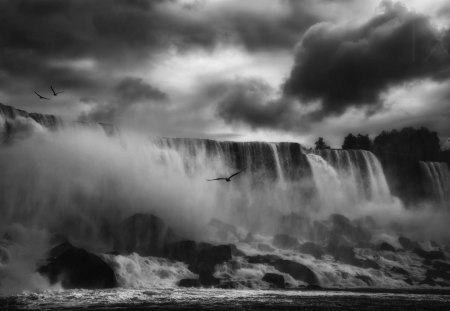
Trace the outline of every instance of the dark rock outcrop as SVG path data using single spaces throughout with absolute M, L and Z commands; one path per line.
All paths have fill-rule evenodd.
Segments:
M 315 257 L 316 258 L 321 258 L 322 255 L 324 255 L 324 251 L 321 246 L 318 245 L 312 242 L 306 242 L 302 244 L 301 244 L 299 248 L 298 248 L 301 253 L 309 254 Z
M 346 217 L 340 214 L 333 214 L 329 217 L 328 221 L 331 225 L 328 240 L 334 243 L 337 239 L 346 240 L 350 245 L 355 246 L 359 246 L 364 247 L 368 245 L 371 238 L 371 232 L 364 228 L 359 225 L 355 225 Z
M 114 272 L 100 257 L 81 248 L 75 247 L 68 243 L 64 243 L 54 248 L 50 251 L 50 256 L 45 265 L 41 266 L 38 270 L 41 274 L 47 277 L 52 284 L 59 281 L 64 288 L 84 288 L 89 289 L 112 288 L 118 285 Z
M 263 276 L 262 280 L 270 284 L 274 287 L 276 288 L 283 289 L 285 288 L 285 281 L 283 275 L 278 274 L 274 273 L 267 273 Z
M 393 246 L 386 242 L 382 242 L 382 243 L 378 245 L 377 249 L 380 251 L 385 251 L 396 252 L 396 250 Z
M 230 238 L 240 239 L 240 237 L 237 230 L 235 226 L 231 225 L 220 220 L 215 218 L 212 218 L 209 223 L 209 225 L 215 232 L 218 238 L 222 241 L 226 241 L 230 240 Z
M 229 245 L 213 245 L 206 243 L 197 243 L 194 241 L 181 241 L 166 245 L 164 252 L 165 256 L 169 258 L 187 263 L 189 269 L 193 272 L 198 274 L 201 285 L 206 286 L 213 286 L 219 284 L 219 279 L 215 278 L 213 275 L 216 265 L 223 263 L 232 259 L 232 247 Z
M 281 272 L 291 275 L 294 279 L 302 281 L 307 283 L 311 285 L 319 285 L 318 279 L 315 273 L 311 269 L 304 265 L 290 260 L 286 260 L 279 257 L 275 255 L 256 255 L 254 256 L 247 256 L 246 258 L 249 263 L 258 264 L 265 264 L 272 265 L 276 269 Z
M 369 286 L 373 286 L 374 284 L 373 279 L 366 275 L 364 275 L 359 274 L 354 277 L 358 279 L 359 279 L 365 283 Z
M 291 249 L 298 248 L 300 245 L 297 239 L 293 237 L 286 234 L 276 234 L 273 238 L 272 243 L 274 246 L 283 249 Z
M 312 226 L 311 219 L 302 215 L 295 213 L 289 213 L 291 214 L 281 216 L 279 222 L 278 228 L 280 234 L 288 234 L 309 239 L 313 239 L 313 231 Z
M 183 279 L 179 281 L 178 285 L 181 287 L 201 287 L 201 284 L 199 279 Z
M 437 251 L 426 251 L 421 248 L 417 248 L 412 251 L 415 253 L 419 256 L 427 260 L 444 259 L 445 259 L 445 256 L 443 252 L 439 250 Z
M 333 256 L 337 260 L 345 263 L 363 268 L 368 269 L 368 268 L 379 269 L 380 267 L 377 262 L 369 259 L 361 259 L 357 258 L 353 247 L 347 245 L 343 245 L 338 242 L 330 242 L 326 248 L 327 252 Z
M 403 275 L 409 277 L 409 273 L 404 269 L 400 267 L 392 267 L 390 271 L 393 273 Z
M 127 218 L 123 221 L 118 229 L 117 234 L 115 249 L 122 253 L 130 253 L 135 252 L 143 256 L 158 256 L 162 254 L 165 245 L 169 243 L 174 242 L 177 238 L 172 229 L 167 226 L 161 218 L 151 214 L 142 214 L 138 213 Z
M 413 241 L 408 238 L 401 236 L 398 239 L 399 242 L 403 249 L 412 251 L 412 250 L 421 248 L 418 242 Z
M 291 275 L 294 279 L 298 280 L 314 285 L 318 285 L 319 283 L 318 279 L 314 272 L 306 266 L 299 263 L 293 261 L 280 259 L 275 262 L 273 266 L 279 271 Z

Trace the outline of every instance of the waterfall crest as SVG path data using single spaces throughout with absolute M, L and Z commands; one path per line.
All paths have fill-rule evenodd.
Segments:
M 421 169 L 426 178 L 425 180 L 425 184 L 426 189 L 431 197 L 441 206 L 445 208 L 450 208 L 450 171 L 447 163 L 437 162 L 425 162 L 421 161 L 420 164 Z

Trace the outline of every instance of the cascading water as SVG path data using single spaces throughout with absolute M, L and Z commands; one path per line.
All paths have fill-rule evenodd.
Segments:
M 448 166 L 446 163 L 438 162 L 425 162 L 421 161 L 420 166 L 423 173 L 426 177 L 426 188 L 430 196 L 442 207 L 446 208 L 450 208 L 450 171 Z
M 269 244 L 273 234 L 284 233 L 321 244 L 328 243 L 333 232 L 327 219 L 331 214 L 338 213 L 353 218 L 374 215 L 375 210 L 391 217 L 400 217 L 393 208 L 398 202 L 391 196 L 381 165 L 372 153 L 365 151 L 326 150 L 312 153 L 296 143 L 229 142 L 195 139 L 151 138 L 141 135 L 118 131 L 110 132 L 99 126 L 70 125 L 60 126 L 57 118 L 17 112 L 3 107 L 0 112 L 0 128 L 6 144 L 0 146 L 0 207 L 2 214 L 0 225 L 0 282 L 9 286 L 40 288 L 44 281 L 36 272 L 36 263 L 45 258 L 47 250 L 56 243 L 67 240 L 80 247 L 102 253 L 112 251 L 118 245 L 114 237 L 126 218 L 137 213 L 158 215 L 173 230 L 175 236 L 209 242 L 236 243 L 250 253 L 274 249 L 260 244 Z M 122 286 L 174 286 L 181 277 L 193 277 L 185 265 L 129 253 L 125 256 L 105 255 L 105 260 L 115 268 Z M 318 264 L 310 258 L 293 254 L 292 258 L 310 267 L 317 267 L 316 272 L 325 284 L 360 284 L 361 280 L 354 278 L 343 279 L 344 272 L 324 261 Z M 257 278 L 256 287 L 261 285 L 261 272 L 277 272 L 272 266 L 251 266 L 240 256 L 242 268 L 234 272 L 236 276 Z M 211 233 L 211 227 L 216 230 L 221 221 L 237 229 L 224 240 Z M 226 176 L 242 169 L 246 169 L 229 183 L 205 180 L 221 176 Z M 384 276 L 371 276 L 383 285 Z M 153 282 L 148 280 L 156 273 L 159 279 Z M 228 271 L 233 268 L 224 265 L 221 269 Z M 210 225 L 212 218 L 221 220 Z

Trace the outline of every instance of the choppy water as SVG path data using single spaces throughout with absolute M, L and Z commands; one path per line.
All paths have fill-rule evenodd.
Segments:
M 211 289 L 168 289 L 146 290 L 114 289 L 116 290 L 78 290 L 50 291 L 38 293 L 25 293 L 14 296 L 0 298 L 0 310 L 159 310 L 163 309 L 178 310 L 186 309 L 192 310 L 312 310 L 450 310 L 450 292 L 412 293 L 404 293 L 328 291 L 287 291 L 265 290 L 233 290 Z

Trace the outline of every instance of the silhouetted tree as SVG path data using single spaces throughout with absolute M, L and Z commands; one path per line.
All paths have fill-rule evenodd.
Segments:
M 358 134 L 357 139 L 357 145 L 359 149 L 366 150 L 372 150 L 372 142 L 369 137 L 368 135 L 364 135 Z
M 374 139 L 374 148 L 376 152 L 383 153 L 393 153 L 413 158 L 418 160 L 431 161 L 437 161 L 442 157 L 439 138 L 436 132 L 433 132 L 423 127 L 416 129 L 411 127 L 407 127 L 400 130 L 401 131 L 393 130 L 389 132 L 384 131 Z
M 356 136 L 352 135 L 354 134 L 348 134 L 344 139 L 343 146 L 342 144 L 342 149 L 353 149 L 372 150 L 372 142 L 369 137 L 370 136 L 366 135 L 359 134 Z
M 315 149 L 330 149 L 330 146 L 326 144 L 323 138 L 321 137 L 319 137 L 317 141 L 315 143 Z
M 356 149 L 357 141 L 356 137 L 352 134 L 350 132 L 344 139 L 343 146 L 342 144 L 342 149 Z

